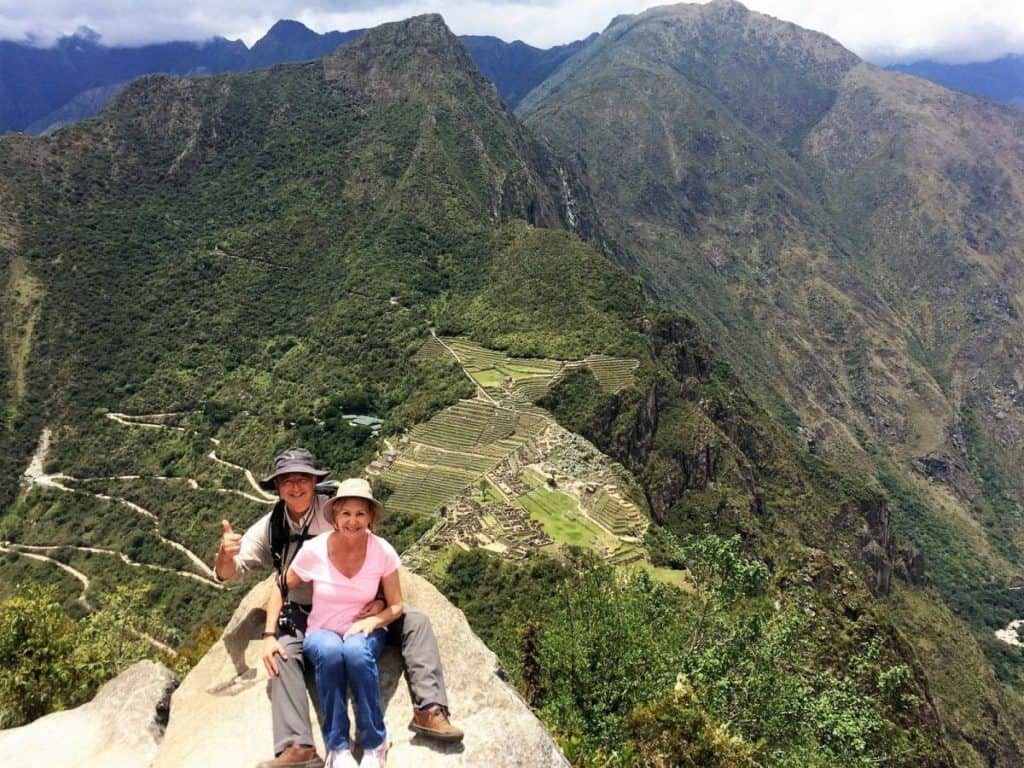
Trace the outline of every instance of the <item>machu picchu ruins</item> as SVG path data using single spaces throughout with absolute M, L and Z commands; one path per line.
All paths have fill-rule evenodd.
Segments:
M 465 339 L 431 336 L 417 355 L 428 357 L 450 355 L 477 387 L 476 397 L 463 400 L 415 427 L 391 444 L 366 469 L 392 489 L 388 507 L 406 513 L 437 516 L 437 522 L 403 557 L 413 569 L 426 567 L 437 553 L 450 545 L 465 549 L 481 547 L 508 558 L 523 558 L 538 547 L 552 549 L 569 544 L 588 548 L 614 563 L 631 563 L 644 557 L 640 543 L 648 523 L 646 512 L 632 499 L 640 495 L 629 486 L 628 474 L 585 439 L 560 427 L 537 402 L 568 370 L 587 365 L 606 391 L 613 392 L 631 383 L 638 361 L 595 355 L 574 361 L 514 358 Z

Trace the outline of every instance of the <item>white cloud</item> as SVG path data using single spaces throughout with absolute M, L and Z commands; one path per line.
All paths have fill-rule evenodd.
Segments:
M 491 34 L 506 40 L 518 39 L 542 47 L 565 43 L 603 29 L 615 15 L 637 12 L 654 3 L 631 0 L 434 0 L 268 0 L 257 5 L 245 0 L 140 0 L 129 5 L 118 0 L 0 0 L 0 38 L 25 39 L 29 34 L 46 43 L 85 25 L 100 32 L 106 44 L 133 44 L 174 39 L 205 39 L 217 34 L 253 43 L 279 18 L 294 18 L 319 32 L 366 27 L 426 12 L 440 12 L 456 34 Z M 1018 0 L 990 0 L 982 4 L 956 0 L 863 0 L 857 3 L 834 0 L 748 0 L 751 8 L 828 34 L 863 57 L 882 62 L 929 57 L 952 61 L 991 59 L 1008 52 L 1024 52 L 1024 4 Z
M 987 0 L 981 3 L 958 0 L 862 0 L 858 2 L 815 2 L 811 0 L 757 0 L 750 5 L 758 10 L 828 34 L 864 58 L 881 63 L 919 58 L 935 58 L 952 62 L 987 60 L 1009 53 L 1024 53 L 1024 4 L 1017 0 Z

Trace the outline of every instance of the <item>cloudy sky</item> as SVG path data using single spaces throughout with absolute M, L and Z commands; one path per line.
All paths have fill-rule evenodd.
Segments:
M 43 45 L 84 25 L 98 32 L 105 44 L 131 44 L 178 39 L 204 39 L 218 34 L 252 44 L 279 18 L 295 18 L 318 32 L 366 27 L 426 12 L 440 12 L 456 34 L 491 34 L 507 40 L 519 39 L 544 48 L 601 31 L 615 15 L 635 12 L 660 3 L 656 0 L 437 0 L 265 0 L 259 3 L 246 0 L 107 0 L 0 0 L 0 39 L 31 40 Z M 1024 53 L 1024 2 L 1020 0 L 859 0 L 749 0 L 746 4 L 753 9 L 827 33 L 863 57 L 881 63 L 929 57 L 949 61 L 988 60 L 1007 53 Z

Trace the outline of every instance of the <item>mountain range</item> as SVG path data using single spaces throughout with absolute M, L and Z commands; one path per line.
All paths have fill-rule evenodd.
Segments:
M 927 79 L 949 88 L 981 96 L 1024 109 L 1024 56 L 1017 54 L 1009 54 L 990 61 L 953 64 L 930 60 L 925 60 L 889 65 L 888 70 L 902 72 Z
M 48 567 L 17 554 L 46 551 L 102 586 L 148 576 L 157 586 L 152 602 L 180 628 L 223 619 L 234 595 L 197 580 L 221 518 L 243 524 L 259 515 L 241 473 L 290 443 L 307 443 L 340 472 L 376 466 L 399 500 L 410 482 L 425 496 L 488 458 L 482 486 L 464 484 L 446 505 L 391 516 L 389 537 L 424 543 L 460 510 L 479 517 L 522 513 L 567 524 L 558 507 L 613 486 L 652 524 L 638 546 L 648 567 L 672 565 L 688 592 L 657 585 L 629 610 L 679 605 L 684 629 L 643 636 L 671 663 L 658 705 L 539 683 L 545 623 L 527 614 L 555 566 L 520 566 L 487 535 L 473 553 L 420 545 L 426 564 L 487 636 L 511 649 L 505 657 L 523 690 L 569 746 L 594 737 L 593 759 L 627 723 L 638 745 L 664 721 L 730 729 L 764 765 L 1018 766 L 1024 758 L 1024 657 L 994 633 L 1024 613 L 1022 279 L 1024 116 L 1019 111 L 868 64 L 826 36 L 717 0 L 617 17 L 600 35 L 568 51 L 512 110 L 481 70 L 488 41 L 459 41 L 436 15 L 378 27 L 317 60 L 199 78 L 143 76 L 119 92 L 96 117 L 41 138 L 13 134 L 0 139 L 0 266 L 3 270 L 0 460 L 6 585 Z M 565 714 L 574 695 L 620 707 L 592 731 Z M 729 568 L 769 581 L 766 591 L 734 591 Z M 354 412 L 382 420 L 384 436 L 348 427 Z M 33 486 L 15 482 L 35 451 L 41 466 Z M 493 602 L 497 593 L 525 600 L 506 612 Z M 78 588 L 62 570 L 61 594 L 71 603 Z M 601 482 L 580 475 L 601 456 Z M 136 566 L 101 555 L 120 551 Z
M 126 82 L 139 75 L 156 73 L 198 75 L 251 70 L 281 63 L 319 58 L 362 34 L 363 30 L 317 33 L 294 20 L 278 20 L 250 50 L 242 41 L 230 41 L 220 37 L 198 42 L 173 42 L 133 47 L 105 47 L 93 31 L 86 29 L 58 40 L 52 49 L 11 41 L 0 41 L 0 132 L 12 130 L 38 135 L 95 114 Z M 508 43 L 493 36 L 460 36 L 479 70 L 495 84 L 506 103 L 514 110 L 523 98 L 568 59 L 599 36 L 595 33 L 586 39 L 542 50 L 519 41 Z M 927 60 L 891 65 L 886 69 L 915 75 L 951 88 L 1017 106 L 1024 104 L 1024 72 L 1020 55 L 1008 55 L 990 62 L 951 64 Z
M 241 41 L 230 41 L 220 37 L 200 42 L 172 42 L 132 47 L 108 47 L 101 44 L 95 34 L 87 30 L 59 39 L 53 48 L 41 48 L 11 41 L 0 41 L 0 133 L 12 130 L 38 135 L 95 114 L 127 81 L 145 74 L 203 75 L 253 70 L 281 63 L 316 59 L 357 38 L 364 30 L 318 34 L 297 21 L 279 20 L 250 49 Z M 539 49 L 521 42 L 506 43 L 495 37 L 465 35 L 462 39 L 478 67 L 496 86 L 511 108 L 564 61 L 595 37 L 548 49 Z

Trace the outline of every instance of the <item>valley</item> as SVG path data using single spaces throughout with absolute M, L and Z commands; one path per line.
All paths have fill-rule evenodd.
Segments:
M 479 545 L 494 553 L 522 559 L 541 549 L 567 544 L 590 549 L 618 564 L 645 558 L 640 543 L 647 525 L 646 514 L 629 498 L 628 473 L 581 438 L 559 427 L 549 413 L 533 404 L 564 371 L 586 366 L 596 370 L 603 387 L 612 393 L 626 385 L 639 362 L 600 356 L 572 362 L 512 358 L 469 341 L 431 336 L 418 355 L 449 354 L 479 386 L 477 399 L 461 401 L 395 439 L 397 450 L 386 439 L 383 451 L 369 463 L 365 474 L 384 483 L 390 510 L 430 520 L 429 528 L 404 554 L 408 568 L 428 570 L 451 546 L 465 550 Z M 136 414 L 106 412 L 102 417 L 123 429 L 174 432 L 181 439 L 214 445 L 202 458 L 243 478 L 251 489 L 209 486 L 208 470 L 193 476 L 147 475 L 128 460 L 119 466 L 123 474 L 104 476 L 71 476 L 50 461 L 51 428 L 44 428 L 24 477 L 26 487 L 18 508 L 29 511 L 21 525 L 7 526 L 2 551 L 48 562 L 74 576 L 84 588 L 74 601 L 88 608 L 89 576 L 53 556 L 57 554 L 76 561 L 96 555 L 115 557 L 125 566 L 178 576 L 219 591 L 225 587 L 212 577 L 210 545 L 216 543 L 217 526 L 205 529 L 186 521 L 190 498 L 227 494 L 247 500 L 260 515 L 274 499 L 259 488 L 252 470 L 216 456 L 220 442 L 184 425 L 198 414 L 179 412 Z M 56 536 L 62 543 L 48 542 L 35 528 L 49 517 L 50 489 L 97 500 L 112 529 L 123 509 L 151 523 L 150 535 L 171 552 L 149 551 L 148 560 L 139 562 L 118 549 L 96 546 L 91 536 L 69 544 L 67 531 Z M 526 399 L 523 386 L 489 380 L 488 373 L 515 372 L 529 384 L 533 399 Z M 165 535 L 164 528 L 183 532 L 188 545 Z M 158 513 L 142 505 L 148 499 L 159 500 Z M 183 554 L 188 571 L 166 565 L 179 562 Z M 234 503 L 223 507 L 225 515 L 239 509 Z M 214 506 L 205 518 L 210 521 L 221 506 Z

